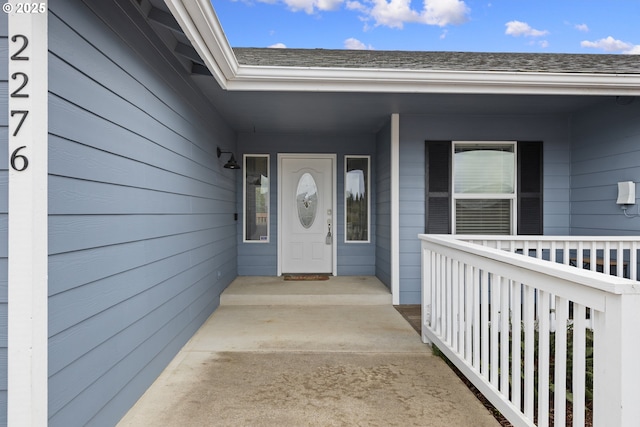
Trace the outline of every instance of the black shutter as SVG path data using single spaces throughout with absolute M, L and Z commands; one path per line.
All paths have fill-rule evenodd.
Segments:
M 543 162 L 542 154 L 543 142 L 518 142 L 517 150 L 518 154 L 518 163 L 517 167 L 518 179 L 518 183 L 517 206 L 518 210 L 517 231 L 518 235 L 543 235 L 543 176 L 542 172 Z
M 426 203 L 425 210 L 426 214 L 425 223 L 425 229 L 427 234 L 451 234 L 451 141 L 427 141 L 425 150 L 426 156 Z

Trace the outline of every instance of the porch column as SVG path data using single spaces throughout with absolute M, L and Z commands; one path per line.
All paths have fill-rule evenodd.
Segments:
M 392 301 L 394 305 L 398 305 L 400 302 L 399 294 L 400 290 L 400 262 L 399 258 L 400 234 L 400 224 L 399 220 L 400 212 L 400 178 L 399 174 L 400 168 L 400 162 L 399 158 L 400 154 L 400 139 L 399 122 L 400 118 L 398 112 L 391 115 L 391 157 L 390 155 L 391 167 L 391 281 Z
M 35 3 L 12 0 L 3 5 L 3 11 L 8 14 L 9 110 L 8 237 L 8 403 L 7 420 L 9 426 L 46 426 L 48 417 L 48 370 L 47 361 L 48 339 L 47 279 L 48 265 L 48 211 L 47 207 L 48 141 L 48 4 L 46 0 Z

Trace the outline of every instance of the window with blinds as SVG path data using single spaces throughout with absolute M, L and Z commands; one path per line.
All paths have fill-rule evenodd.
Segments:
M 516 156 L 515 142 L 501 142 L 497 143 L 485 142 L 453 142 L 453 190 L 454 234 L 514 234 L 513 223 L 516 194 Z
M 425 232 L 429 234 L 504 234 L 539 235 L 543 234 L 543 141 L 494 142 L 474 141 L 426 141 L 425 151 Z

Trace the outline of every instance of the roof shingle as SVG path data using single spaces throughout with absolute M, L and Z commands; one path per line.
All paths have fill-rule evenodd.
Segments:
M 261 48 L 232 48 L 240 65 L 286 67 L 319 68 L 382 69 L 440 71 L 529 72 L 554 73 L 632 74 L 640 74 L 640 56 L 634 55 L 523 53 L 434 52 L 416 51 L 335 50 L 325 49 L 283 49 Z

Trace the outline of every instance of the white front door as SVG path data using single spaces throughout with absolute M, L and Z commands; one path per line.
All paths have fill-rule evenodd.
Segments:
M 280 254 L 280 273 L 334 273 L 334 252 L 335 234 L 333 217 L 335 208 L 334 191 L 334 172 L 335 156 L 327 155 L 280 155 L 279 168 L 279 194 L 280 236 L 279 240 Z

